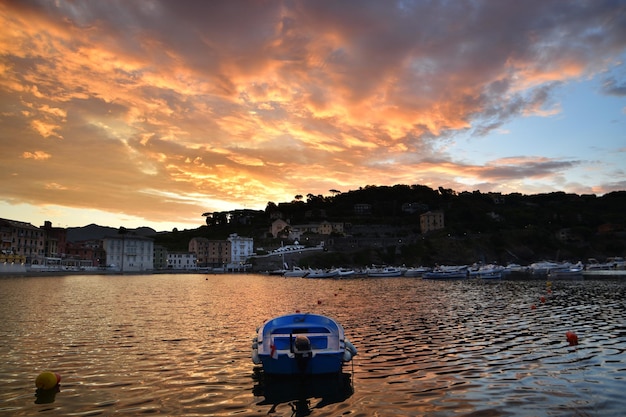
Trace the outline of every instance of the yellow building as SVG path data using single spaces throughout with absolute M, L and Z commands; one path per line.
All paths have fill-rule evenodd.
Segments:
M 41 229 L 29 223 L 6 219 L 0 219 L 0 252 L 6 255 L 12 255 L 21 259 L 25 259 L 27 264 L 43 264 L 45 247 L 45 232 Z

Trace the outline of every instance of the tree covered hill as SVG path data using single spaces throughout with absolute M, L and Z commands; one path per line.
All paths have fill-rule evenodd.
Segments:
M 296 195 L 291 202 L 268 203 L 264 211 L 242 210 L 223 212 L 204 213 L 207 225 L 197 229 L 156 234 L 156 241 L 171 250 L 186 250 L 189 239 L 199 236 L 215 239 L 224 239 L 231 233 L 253 237 L 256 246 L 273 247 L 280 245 L 280 240 L 269 238 L 268 233 L 272 220 L 280 217 L 294 224 L 310 223 L 326 220 L 332 222 L 345 222 L 347 233 L 358 229 L 362 237 L 369 230 L 381 237 L 397 237 L 399 242 L 391 247 L 364 249 L 337 259 L 337 254 L 323 256 L 350 264 L 361 264 L 371 258 L 385 263 L 406 264 L 465 263 L 478 261 L 493 262 L 529 262 L 540 259 L 583 259 L 626 255 L 626 191 L 613 192 L 602 196 L 572 194 L 557 192 L 532 195 L 471 192 L 458 193 L 450 189 L 440 188 L 436 190 L 420 185 L 368 186 L 346 192 L 330 191 L 331 195 Z M 442 210 L 445 216 L 445 229 L 422 236 L 419 230 L 419 216 L 429 210 Z M 355 212 L 355 205 L 367 205 L 369 209 L 359 214 Z M 310 263 L 324 264 L 324 259 L 310 259 Z

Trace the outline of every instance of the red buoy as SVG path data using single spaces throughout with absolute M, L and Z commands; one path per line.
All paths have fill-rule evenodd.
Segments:
M 568 342 L 570 346 L 574 346 L 578 345 L 578 337 L 574 332 L 568 331 L 566 333 L 566 339 Z

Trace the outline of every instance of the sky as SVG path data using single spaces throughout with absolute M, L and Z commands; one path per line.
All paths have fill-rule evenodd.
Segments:
M 533 194 L 555 192 L 598 195 L 626 189 L 626 0 L 484 0 L 463 1 L 359 0 L 214 1 L 124 0 L 90 1 L 40 0 L 0 1 L 0 217 L 42 225 L 45 219 L 60 227 L 76 227 L 94 223 L 105 226 L 165 230 L 195 228 L 204 224 L 203 213 L 236 209 L 264 209 L 268 202 L 291 202 L 296 195 L 331 195 L 330 190 L 345 192 L 369 185 L 415 184 L 469 191 Z

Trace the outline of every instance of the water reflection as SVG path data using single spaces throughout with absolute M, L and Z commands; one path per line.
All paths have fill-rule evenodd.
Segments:
M 50 389 L 44 389 L 40 388 L 36 389 L 35 396 L 36 398 L 34 402 L 36 404 L 50 404 L 54 402 L 57 393 L 60 392 L 60 385 L 57 384 L 54 388 Z
M 137 417 L 153 414 L 176 416 L 290 415 L 307 416 L 423 415 L 430 417 L 457 415 L 481 415 L 517 417 L 559 415 L 624 416 L 626 398 L 623 394 L 626 369 L 626 280 L 553 282 L 549 292 L 545 281 L 504 281 L 487 285 L 477 281 L 435 282 L 403 278 L 390 279 L 308 280 L 254 275 L 174 275 L 92 276 L 0 278 L 0 381 L 0 415 L 23 417 L 38 415 L 119 415 Z M 249 339 L 262 320 L 298 310 L 330 315 L 341 323 L 359 353 L 339 380 L 269 381 L 251 364 Z M 63 374 L 64 384 L 57 396 L 34 394 L 33 379 L 44 368 Z M 580 344 L 571 347 L 566 338 L 566 331 L 576 332 Z
M 270 376 L 263 373 L 262 367 L 255 367 L 252 378 L 255 382 L 252 393 L 256 397 L 265 397 L 262 401 L 257 403 L 258 406 L 271 405 L 268 414 L 275 413 L 281 404 L 291 407 L 291 417 L 301 417 L 310 415 L 314 409 L 320 409 L 331 404 L 340 403 L 349 398 L 354 393 L 351 374 L 345 373 L 334 375 L 309 375 L 301 377 L 285 376 Z

